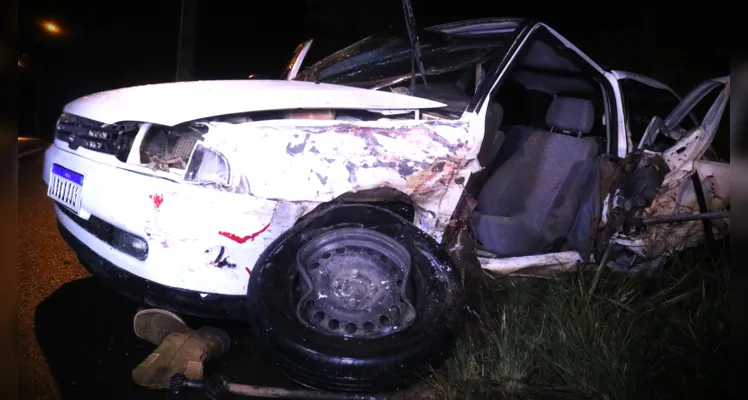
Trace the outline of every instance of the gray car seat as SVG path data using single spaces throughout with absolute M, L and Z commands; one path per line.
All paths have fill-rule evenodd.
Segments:
M 500 128 L 504 113 L 501 104 L 492 101 L 488 106 L 485 124 L 484 135 L 479 151 L 476 157 L 481 167 L 480 170 L 472 174 L 468 183 L 465 187 L 466 191 L 472 196 L 476 195 L 478 190 L 494 168 L 497 157 L 505 142 L 505 134 Z
M 505 135 L 500 129 L 504 114 L 502 106 L 498 103 L 492 101 L 488 106 L 486 118 L 484 137 L 477 157 L 481 166 L 486 167 L 486 170 L 490 170 L 492 163 L 502 146 L 505 140 Z
M 594 120 L 594 111 L 591 102 L 583 99 L 556 97 L 547 111 L 546 120 L 550 132 L 537 131 L 530 134 L 517 151 L 506 160 L 489 178 L 479 194 L 477 207 L 472 217 L 472 224 L 477 237 L 486 249 L 496 254 L 506 256 L 517 256 L 535 254 L 545 251 L 551 244 L 566 238 L 573 225 L 589 179 L 594 169 L 598 146 L 595 141 L 555 132 L 559 130 L 576 134 L 590 133 Z

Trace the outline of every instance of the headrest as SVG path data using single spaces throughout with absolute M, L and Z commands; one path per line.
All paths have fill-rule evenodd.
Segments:
M 569 132 L 586 134 L 591 131 L 594 123 L 594 108 L 592 102 L 585 99 L 557 96 L 552 101 L 546 113 L 546 123 L 550 128 L 554 128 Z

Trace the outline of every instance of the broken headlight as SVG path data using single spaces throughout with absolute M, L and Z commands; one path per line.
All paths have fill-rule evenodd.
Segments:
M 185 180 L 191 182 L 201 184 L 214 184 L 220 186 L 228 186 L 230 182 L 230 169 L 228 161 L 225 156 L 198 143 L 195 148 L 190 159 L 185 176 Z

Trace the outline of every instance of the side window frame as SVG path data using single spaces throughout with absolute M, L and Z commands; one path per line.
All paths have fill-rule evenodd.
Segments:
M 622 104 L 624 112 L 625 129 L 629 140 L 635 148 L 643 136 L 646 129 L 646 125 L 655 114 L 664 120 L 673 109 L 679 104 L 681 99 L 671 90 L 659 87 L 655 87 L 640 80 L 630 77 L 625 77 L 619 80 L 619 86 L 621 90 Z M 652 108 L 653 115 L 648 115 L 644 123 L 642 131 L 635 135 L 636 132 L 632 131 L 633 119 L 632 110 L 636 110 L 640 107 L 632 107 L 632 102 L 639 101 L 639 98 L 647 98 L 651 103 L 642 108 Z M 665 109 L 654 111 L 653 103 L 661 102 L 664 97 L 669 97 L 672 104 L 664 105 Z M 698 125 L 692 115 L 694 126 Z
M 662 153 L 665 160 L 672 169 L 679 168 L 685 162 L 701 159 L 708 152 L 712 151 L 712 145 L 722 117 L 730 98 L 730 90 L 729 77 L 706 80 L 689 93 L 684 100 L 666 118 L 663 125 L 665 130 L 672 129 L 691 114 L 694 108 L 702 102 L 710 94 L 716 90 L 717 96 L 709 106 L 701 123 L 679 140 L 673 146 Z
M 711 79 L 703 82 L 690 92 L 682 101 L 678 106 L 678 110 L 674 109 L 671 112 L 664 120 L 665 124 L 668 129 L 672 129 L 688 116 L 693 119 L 694 109 L 708 96 L 716 90 L 720 93 L 726 83 Z M 696 126 L 702 125 L 706 121 L 702 120 Z M 706 111 L 705 118 L 709 111 L 709 110 Z

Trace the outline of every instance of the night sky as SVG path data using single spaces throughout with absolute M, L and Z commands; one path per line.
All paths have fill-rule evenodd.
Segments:
M 26 0 L 18 5 L 19 50 L 27 67 L 19 68 L 19 135 L 50 137 L 53 123 L 66 102 L 89 93 L 121 87 L 174 80 L 180 12 L 180 0 L 130 0 L 123 2 L 80 0 Z M 646 4 L 598 2 L 594 9 L 569 2 L 550 10 L 544 2 L 521 1 L 522 9 L 502 1 L 465 1 L 412 0 L 418 27 L 463 19 L 506 16 L 530 16 L 546 22 L 604 66 L 637 72 L 662 80 L 683 94 L 701 80 L 729 73 L 728 39 L 722 18 L 716 12 L 683 3 L 673 7 L 654 9 Z M 307 65 L 359 39 L 392 25 L 404 25 L 401 0 L 216 1 L 198 0 L 194 79 L 242 79 L 251 74 L 278 77 L 299 43 L 310 38 L 316 39 L 303 65 Z M 65 33 L 56 37 L 45 34 L 40 25 L 46 19 L 57 21 Z M 38 89 L 41 111 L 39 132 L 34 132 L 34 110 Z

